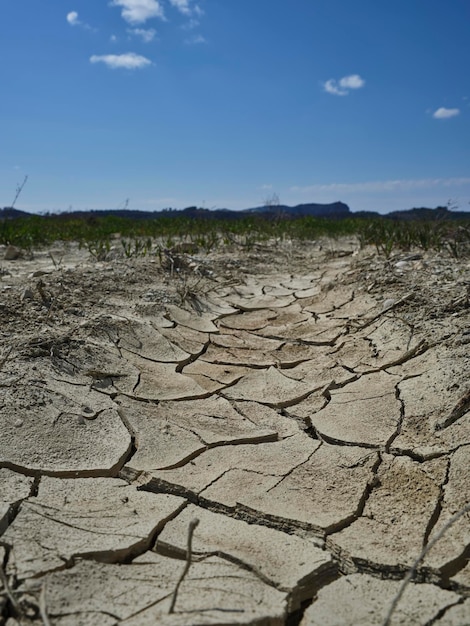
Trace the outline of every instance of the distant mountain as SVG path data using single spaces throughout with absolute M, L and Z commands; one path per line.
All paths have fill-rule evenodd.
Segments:
M 336 202 L 328 204 L 322 204 L 314 203 L 302 204 L 291 207 L 286 205 L 280 205 L 262 206 L 246 209 L 241 213 L 251 213 L 275 216 L 304 217 L 304 216 L 321 217 L 347 217 L 352 215 L 348 205 L 342 202 Z
M 425 220 L 430 221 L 456 219 L 468 219 L 470 216 L 470 212 L 458 211 L 454 210 L 450 211 L 447 207 L 440 206 L 433 209 L 423 207 L 419 208 L 413 208 L 408 210 L 396 211 L 386 214 L 385 217 L 402 221 L 406 221 Z
M 432 209 L 423 207 L 391 212 L 387 214 L 381 214 L 369 211 L 352 212 L 347 204 L 340 201 L 328 204 L 310 203 L 293 206 L 281 205 L 268 205 L 240 210 L 198 208 L 197 206 L 188 207 L 182 210 L 172 209 L 167 209 L 160 211 L 144 211 L 125 209 L 114 209 L 94 211 L 80 211 L 66 212 L 59 214 L 48 214 L 40 217 L 47 219 L 48 217 L 61 218 L 65 220 L 72 218 L 87 219 L 94 219 L 101 217 L 112 216 L 136 220 L 182 217 L 215 220 L 237 220 L 246 218 L 250 216 L 271 219 L 293 219 L 305 216 L 337 219 L 348 218 L 379 218 L 402 221 L 424 220 L 433 221 L 439 220 L 470 219 L 470 212 L 450 210 L 446 207 L 439 207 Z M 17 218 L 32 217 L 32 214 L 10 207 L 0 208 L 0 220 Z
M 27 217 L 31 215 L 32 214 L 10 207 L 6 207 L 2 209 L 0 209 L 0 219 L 5 218 L 12 218 Z

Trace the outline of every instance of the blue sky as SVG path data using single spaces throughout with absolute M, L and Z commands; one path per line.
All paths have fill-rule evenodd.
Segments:
M 194 205 L 240 209 L 258 205 L 275 194 L 283 204 L 344 201 L 354 210 L 390 210 L 455 203 L 470 211 L 470 4 L 468 0 L 149 0 L 12 0 L 3 3 L 0 37 L 2 88 L 0 107 L 0 206 L 11 205 L 18 183 L 29 176 L 16 207 L 33 212 L 124 207 L 147 210 Z

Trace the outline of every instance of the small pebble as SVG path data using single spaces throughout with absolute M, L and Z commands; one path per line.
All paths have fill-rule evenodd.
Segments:
M 20 297 L 21 300 L 30 300 L 34 298 L 34 294 L 32 290 L 29 288 L 25 288 L 27 289 L 24 289 Z
M 406 261 L 397 261 L 399 262 L 395 263 L 395 267 L 399 269 L 410 269 L 410 263 Z
M 4 258 L 6 260 L 13 260 L 18 259 L 21 255 L 21 249 L 17 247 L 12 245 L 8 245 L 5 251 Z

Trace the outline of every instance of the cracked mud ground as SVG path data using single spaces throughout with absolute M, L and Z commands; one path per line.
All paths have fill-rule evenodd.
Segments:
M 0 625 L 31 624 L 124 626 L 214 624 L 330 626 L 382 624 L 402 581 L 417 557 L 457 512 L 470 503 L 469 322 L 470 264 L 441 255 L 398 255 L 386 261 L 351 240 L 265 246 L 249 251 L 173 256 L 171 269 L 156 258 L 92 260 L 74 245 L 1 264 L 0 307 Z M 468 512 L 451 525 L 419 564 L 391 618 L 390 624 L 452 626 L 470 625 L 470 517 Z M 185 566 L 189 525 L 199 519 L 192 541 L 192 564 L 178 591 L 174 611 L 169 612 L 174 590 Z

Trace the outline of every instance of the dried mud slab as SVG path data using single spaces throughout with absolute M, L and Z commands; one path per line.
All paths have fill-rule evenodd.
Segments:
M 364 376 L 340 389 L 331 390 L 330 394 L 331 398 L 327 406 L 311 416 L 311 422 L 319 433 L 330 442 L 344 442 L 371 447 L 384 447 L 396 432 L 401 418 L 401 406 L 396 393 L 396 386 L 400 379 L 382 372 L 376 374 Z
M 257 426 L 234 410 L 228 401 L 221 398 L 214 397 L 195 401 L 161 402 L 158 406 L 145 404 L 125 398 L 120 399 L 120 412 L 135 437 L 136 452 L 127 466 L 133 469 L 149 471 L 181 466 L 211 447 L 240 443 L 258 443 L 277 439 L 277 434 L 274 430 Z
M 7 571 L 21 580 L 41 575 L 66 566 L 78 558 L 93 558 L 99 561 L 116 562 L 131 558 L 146 551 L 152 543 L 154 536 L 167 520 L 184 506 L 184 500 L 170 495 L 156 495 L 138 491 L 119 479 L 96 478 L 67 480 L 47 477 L 42 479 L 37 496 L 23 502 L 17 516 L 2 537 L 2 542 L 11 549 Z
M 470 586 L 470 569 L 468 565 L 470 538 L 470 512 L 467 512 L 449 528 L 428 554 L 425 560 L 425 564 L 438 568 L 449 577 L 466 586 Z M 468 476 L 468 470 L 470 466 L 470 444 L 461 447 L 451 455 L 448 475 L 443 488 L 443 495 L 440 514 L 430 536 L 430 540 L 450 521 L 452 517 L 470 503 L 470 482 Z
M 310 365 L 315 361 L 317 364 L 320 360 L 322 364 L 322 369 L 328 369 L 329 366 L 328 357 L 325 350 L 319 346 L 306 345 L 299 342 L 287 342 L 275 350 L 272 350 L 270 353 L 274 359 L 277 367 L 286 370 L 284 373 L 294 378 L 295 377 L 295 367 L 310 361 Z M 309 372 L 309 367 L 306 365 L 306 371 Z M 299 379 L 305 377 L 299 375 Z
M 189 359 L 190 354 L 171 342 L 150 324 L 134 323 L 126 325 L 119 329 L 118 334 L 119 338 L 117 344 L 121 348 L 138 355 L 144 358 L 158 362 L 173 363 L 185 362 Z
M 233 402 L 232 404 L 237 411 L 259 427 L 269 429 L 277 432 L 279 440 L 299 433 L 301 428 L 298 422 L 288 417 L 285 413 L 255 402 L 243 401 L 245 402 Z
M 265 370 L 256 370 L 251 373 L 244 376 L 239 382 L 223 391 L 223 395 L 228 398 L 233 400 L 256 401 L 274 407 L 286 407 L 301 401 L 318 387 L 314 384 L 307 384 L 300 381 L 293 380 L 282 373 L 276 368 L 272 366 Z
M 234 384 L 250 371 L 248 367 L 238 365 L 222 364 L 215 364 L 198 360 L 189 364 L 183 368 L 182 373 L 188 376 L 204 389 L 211 393 L 217 392 L 225 387 L 230 386 Z
M 326 314 L 331 312 L 335 312 L 340 310 L 353 300 L 356 298 L 354 290 L 339 284 L 334 288 L 321 290 L 319 293 L 302 303 L 304 310 L 315 315 Z M 323 280 L 322 285 L 324 286 Z
M 136 626 L 163 624 L 169 626 L 203 625 L 227 623 L 244 625 L 259 624 L 269 624 L 280 626 L 284 623 L 286 595 L 265 584 L 254 574 L 234 564 L 214 556 L 193 564 L 178 593 L 174 612 L 169 614 L 173 591 L 184 567 L 184 561 L 165 557 L 149 552 L 130 563 L 116 565 L 90 561 L 78 561 L 72 568 L 59 572 L 53 572 L 44 577 L 47 589 L 47 608 L 52 624 L 62 626 L 93 626 L 97 624 Z M 19 589 L 24 593 L 39 595 L 38 582 L 29 581 Z
M 194 537 L 193 546 L 194 554 L 199 556 L 215 554 L 230 561 L 239 563 L 276 588 L 289 594 L 288 611 L 298 610 L 302 602 L 316 593 L 317 589 L 336 574 L 336 566 L 330 555 L 308 539 L 304 539 L 262 526 L 247 523 L 191 505 L 165 526 L 157 541 L 156 550 L 162 554 L 182 556 L 185 554 L 187 529 L 191 519 L 196 518 L 200 521 Z
M 229 445 L 211 448 L 180 467 L 166 470 L 149 472 L 147 488 L 158 491 L 164 486 L 175 493 L 185 494 L 191 496 L 204 493 L 205 498 L 214 499 L 233 508 L 240 497 L 255 490 L 258 483 L 265 489 L 277 483 L 285 474 L 289 474 L 296 467 L 306 462 L 319 446 L 318 442 L 313 441 L 301 432 L 282 440 L 238 445 Z M 239 473 L 247 474 L 246 486 L 240 482 L 237 486 L 237 480 L 241 480 Z M 142 484 L 145 479 L 145 474 L 142 478 Z M 220 487 L 222 480 L 224 486 Z
M 195 314 L 195 312 L 191 312 L 176 306 L 170 305 L 167 308 L 167 317 L 178 325 L 192 329 L 200 332 L 207 333 L 217 332 L 217 328 L 213 322 L 219 316 L 216 314 Z
M 400 582 L 380 580 L 366 575 L 355 574 L 342 578 L 320 591 L 316 600 L 306 611 L 300 626 L 358 626 L 376 626 L 383 623 L 387 614 L 389 607 L 398 591 Z M 403 597 L 391 619 L 390 625 L 424 626 L 423 624 L 433 623 L 440 613 L 457 602 L 459 597 L 454 593 L 428 584 L 410 584 L 406 589 Z
M 261 329 L 268 325 L 272 319 L 276 319 L 278 313 L 263 306 L 261 309 L 250 312 L 242 312 L 237 314 L 224 317 L 219 322 L 219 326 L 222 330 L 227 329 L 231 329 L 241 331 L 256 331 Z
M 174 364 L 152 362 L 132 354 L 127 354 L 129 360 L 139 372 L 138 382 L 133 386 L 127 378 L 117 379 L 114 383 L 116 390 L 126 395 L 140 399 L 154 401 L 195 399 L 208 396 L 209 392 L 194 381 L 191 377 L 183 375 L 177 371 Z M 225 386 L 221 383 L 220 388 Z
M 301 338 L 304 343 L 315 345 L 333 345 L 336 340 L 344 333 L 344 327 L 338 322 L 324 318 L 312 318 L 293 325 L 287 323 L 284 325 L 267 325 L 259 331 L 259 334 L 266 337 L 276 338 L 286 340 L 296 340 Z
M 240 366 L 248 368 L 252 368 L 261 369 L 276 365 L 279 361 L 270 353 L 266 353 L 259 350 L 252 350 L 233 348 L 220 348 L 216 346 L 209 346 L 206 352 L 201 356 L 200 360 L 201 364 L 206 362 L 217 365 Z
M 0 464 L 25 473 L 62 476 L 81 475 L 115 475 L 131 450 L 131 436 L 118 414 L 115 405 L 104 396 L 88 389 L 83 393 L 79 386 L 49 384 L 41 379 L 27 384 L 16 384 L 5 389 L 0 403 L 0 420 L 2 424 L 2 436 L 0 440 Z
M 290 296 L 259 295 L 248 298 L 249 297 L 242 298 L 233 296 L 226 298 L 228 302 L 235 307 L 243 311 L 255 311 L 264 309 L 275 308 L 279 309 L 291 305 L 295 300 L 294 295 Z
M 404 405 L 405 418 L 401 432 L 392 446 L 398 450 L 410 450 L 417 455 L 428 457 L 433 454 L 450 452 L 460 445 L 470 443 L 470 423 L 469 417 L 470 403 L 466 407 L 462 401 L 468 396 L 468 374 L 470 363 L 470 355 L 466 346 L 458 346 L 452 349 L 435 347 L 413 361 L 415 375 L 409 375 L 398 385 L 400 396 Z M 462 411 L 457 410 L 462 403 Z
M 318 350 L 317 356 L 292 367 L 287 367 L 282 369 L 282 373 L 289 378 L 300 381 L 313 386 L 314 390 L 322 389 L 326 392 L 334 388 L 342 387 L 348 383 L 356 380 L 358 376 L 344 368 L 335 364 L 328 354 L 322 354 L 323 348 L 314 347 Z M 329 397 L 327 393 L 324 397 Z
M 191 359 L 193 359 L 202 354 L 209 344 L 209 334 L 180 325 L 176 325 L 171 328 L 164 328 L 160 329 L 161 334 L 173 344 L 177 346 L 182 350 L 190 355 Z
M 313 442 L 309 456 L 302 462 L 301 458 L 291 464 L 290 469 L 286 465 L 280 478 L 267 473 L 263 474 L 262 466 L 246 463 L 243 468 L 238 465 L 236 469 L 230 469 L 209 485 L 201 494 L 207 501 L 219 503 L 230 508 L 249 511 L 255 518 L 278 520 L 279 526 L 285 523 L 291 527 L 308 529 L 315 536 L 323 537 L 325 532 L 329 532 L 348 523 L 358 514 L 373 478 L 373 473 L 377 461 L 371 454 L 364 459 L 364 449 L 349 447 L 339 451 L 333 446 Z M 265 461 L 266 467 L 276 467 L 277 457 L 270 459 L 266 456 L 259 459 Z M 278 474 L 282 470 L 278 463 Z
M 285 344 L 282 341 L 260 337 L 253 332 L 237 329 L 229 331 L 224 327 L 221 333 L 210 337 L 211 342 L 211 346 L 226 348 L 236 348 L 238 349 L 268 352 L 276 350 L 280 348 Z
M 328 540 L 330 547 L 347 563 L 353 563 L 350 569 L 360 568 L 364 571 L 375 572 L 406 572 L 420 553 L 427 538 L 427 533 L 440 499 L 441 487 L 446 478 L 447 464 L 443 458 L 419 464 L 408 458 L 383 455 L 384 459 L 377 472 L 376 483 L 368 499 L 361 516 L 349 526 L 343 530 L 330 536 Z

